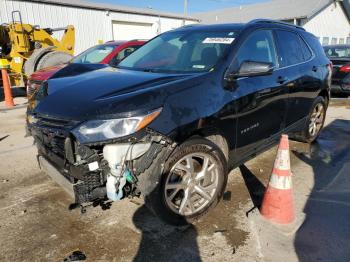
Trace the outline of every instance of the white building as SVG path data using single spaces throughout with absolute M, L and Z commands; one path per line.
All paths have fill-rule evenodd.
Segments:
M 38 25 L 43 28 L 49 27 L 53 28 L 62 27 L 69 25 L 74 25 L 76 33 L 76 37 L 75 54 L 79 53 L 88 48 L 96 44 L 100 41 L 142 39 L 149 39 L 160 33 L 183 26 L 185 24 L 198 23 L 198 19 L 170 13 L 161 12 L 151 9 L 146 9 L 134 8 L 116 5 L 102 4 L 95 3 L 79 0 L 0 0 L 0 23 L 7 23 L 12 21 L 11 12 L 17 10 L 21 12 L 23 23 Z M 59 33 L 56 37 L 60 37 Z
M 312 33 L 319 38 L 322 44 L 342 44 L 346 43 L 350 44 L 350 0 L 269 0 L 271 1 L 256 4 L 245 5 L 221 10 L 195 14 L 204 23 L 227 23 L 248 22 L 254 19 L 263 18 L 279 20 L 288 22 L 303 26 L 308 31 Z

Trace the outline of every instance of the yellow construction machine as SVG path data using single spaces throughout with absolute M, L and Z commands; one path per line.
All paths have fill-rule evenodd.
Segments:
M 19 11 L 12 11 L 12 23 L 0 25 L 0 58 L 7 59 L 10 65 L 9 75 L 12 86 L 17 86 L 24 87 L 28 76 L 29 76 L 34 72 L 43 68 L 68 62 L 72 57 L 74 53 L 75 35 L 74 27 L 72 25 L 62 28 L 41 28 L 37 25 L 23 24 L 21 14 Z M 61 40 L 58 40 L 52 37 L 53 32 L 57 31 L 64 31 Z M 16 15 L 18 19 L 15 20 Z

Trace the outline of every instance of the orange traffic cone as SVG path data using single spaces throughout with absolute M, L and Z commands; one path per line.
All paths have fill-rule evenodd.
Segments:
M 292 181 L 290 167 L 290 161 L 289 148 L 288 135 L 282 135 L 279 146 L 271 177 L 264 196 L 260 212 L 262 216 L 271 221 L 280 224 L 288 224 L 293 222 L 295 217 L 294 208 L 294 204 L 292 186 Z
M 1 70 L 3 83 L 3 87 L 5 99 L 5 105 L 8 107 L 14 107 L 14 102 L 13 100 L 11 88 L 8 75 L 6 69 L 2 68 Z

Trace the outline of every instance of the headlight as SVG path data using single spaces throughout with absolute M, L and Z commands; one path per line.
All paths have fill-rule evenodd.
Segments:
M 83 123 L 72 131 L 76 138 L 82 143 L 89 143 L 102 141 L 121 137 L 129 135 L 134 133 L 142 129 L 151 123 L 161 112 L 162 108 L 160 108 L 148 114 L 141 116 L 126 118 L 117 119 L 101 120 L 91 120 Z

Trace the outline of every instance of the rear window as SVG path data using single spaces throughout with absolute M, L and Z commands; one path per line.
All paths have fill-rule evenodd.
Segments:
M 301 37 L 295 33 L 287 31 L 281 30 L 276 30 L 278 46 L 280 53 L 279 60 L 281 67 L 289 66 L 301 63 L 307 61 L 312 58 L 312 53 L 310 49 Z
M 331 58 L 350 58 L 350 46 L 334 46 L 332 47 L 324 47 L 325 52 L 328 57 Z

